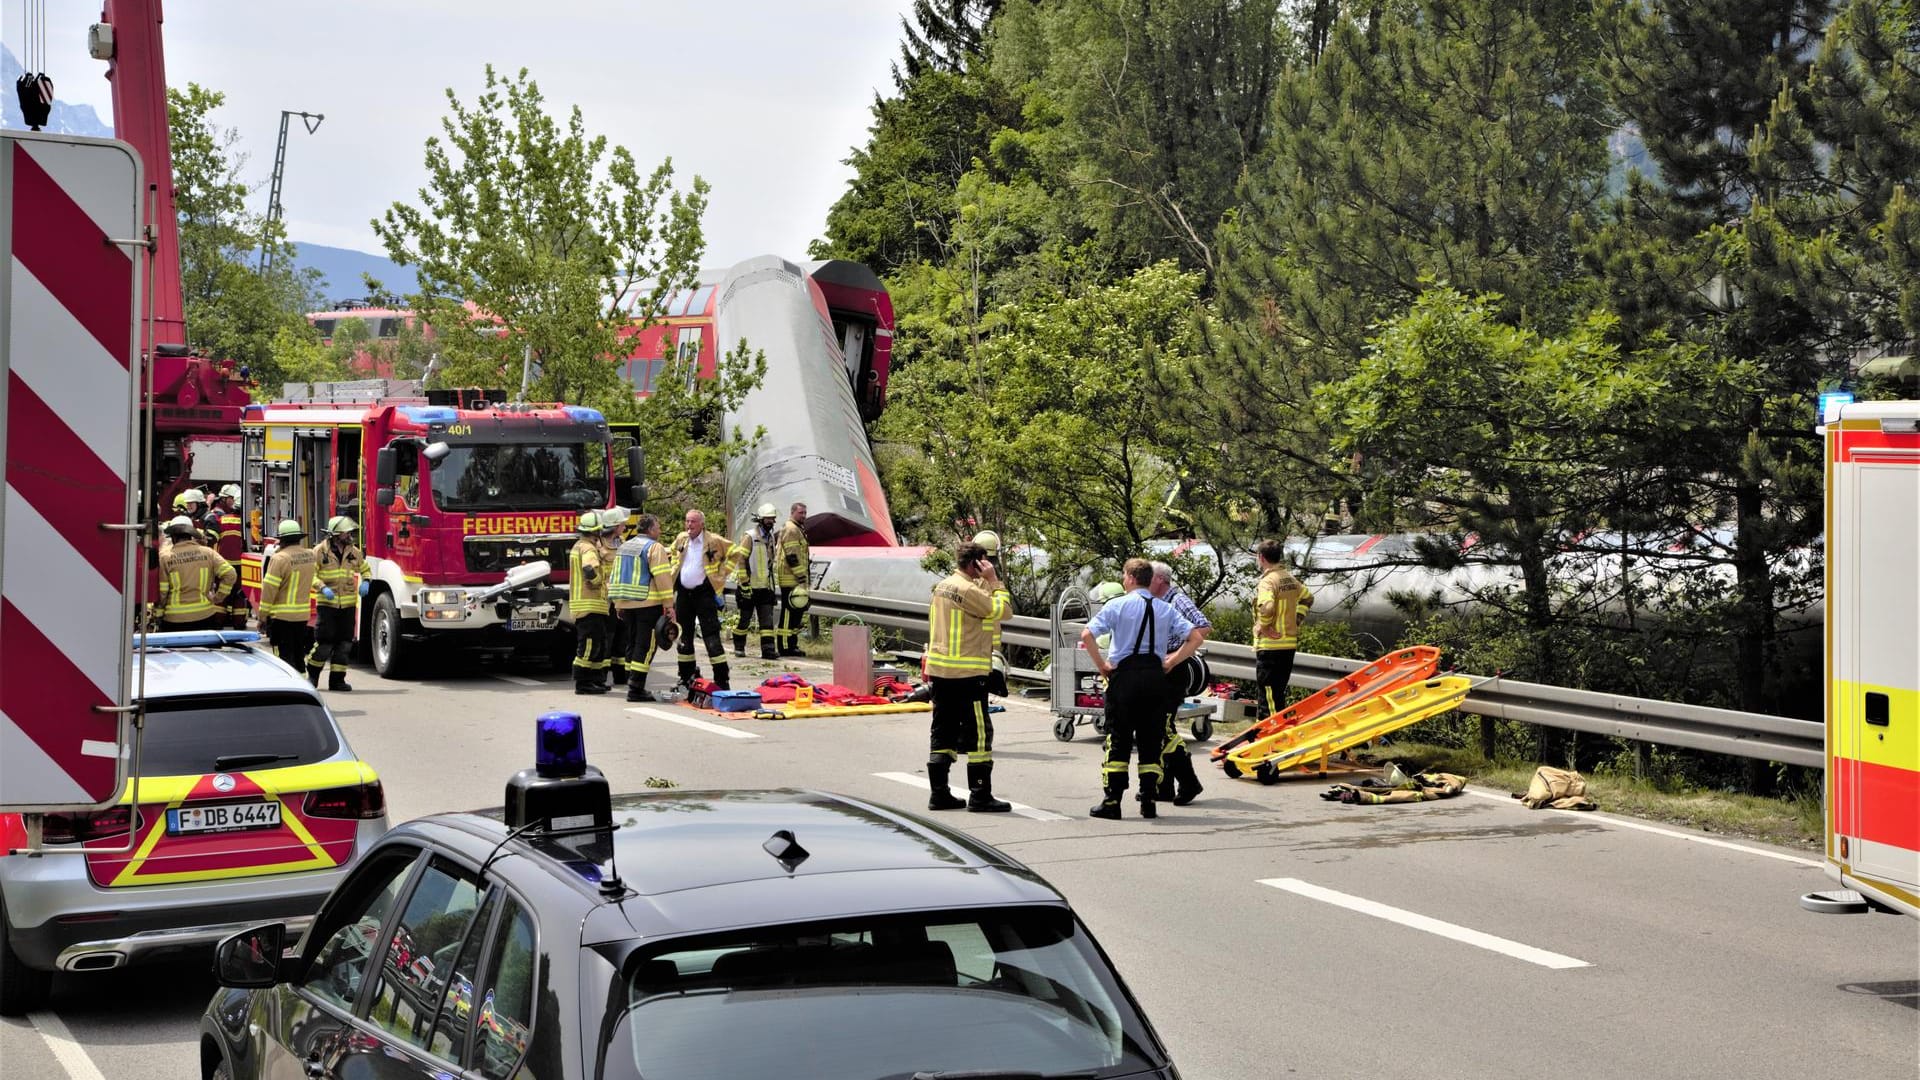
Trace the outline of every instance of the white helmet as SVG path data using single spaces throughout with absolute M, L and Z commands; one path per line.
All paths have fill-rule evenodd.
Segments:
M 219 497 L 231 499 L 237 502 L 241 497 L 242 493 L 240 487 L 236 484 L 225 484 L 219 491 Z
M 755 519 L 772 519 L 777 517 L 777 510 L 774 504 L 767 502 L 759 505 L 755 513 Z

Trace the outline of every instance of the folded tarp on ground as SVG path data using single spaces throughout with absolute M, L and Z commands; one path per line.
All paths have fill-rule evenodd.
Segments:
M 1456 774 L 1436 773 L 1418 773 L 1409 778 L 1383 780 L 1370 777 L 1355 784 L 1338 783 L 1322 794 L 1322 798 L 1343 803 L 1369 805 L 1420 802 L 1455 797 L 1464 790 L 1466 780 Z

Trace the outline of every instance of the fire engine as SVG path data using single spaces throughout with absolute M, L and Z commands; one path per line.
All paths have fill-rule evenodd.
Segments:
M 354 518 L 371 572 L 368 591 L 361 601 L 358 651 L 384 678 L 404 675 L 430 643 L 501 653 L 541 653 L 557 662 L 571 657 L 571 618 L 567 611 L 567 564 L 578 515 L 587 510 L 639 505 L 642 463 L 639 448 L 628 448 L 622 468 L 616 469 L 607 421 L 599 411 L 575 405 L 510 403 L 499 390 L 426 390 L 380 379 L 354 383 L 289 385 L 288 401 L 250 404 L 242 415 L 244 493 L 248 505 L 261 505 L 269 522 L 298 519 L 318 543 L 333 516 Z M 262 565 L 270 552 L 250 536 L 241 567 L 242 582 L 256 604 Z
M 1872 402 L 1829 405 L 1823 429 L 1826 447 L 1826 753 L 1825 862 L 1828 875 L 1849 891 L 1807 894 L 1802 905 L 1821 912 L 1866 911 L 1870 904 L 1920 916 L 1920 663 L 1915 662 L 1920 643 L 1920 402 Z

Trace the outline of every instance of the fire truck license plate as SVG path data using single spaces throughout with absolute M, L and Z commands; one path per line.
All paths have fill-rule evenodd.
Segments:
M 167 831 L 168 835 L 275 828 L 281 823 L 281 804 L 276 801 L 258 801 L 218 805 L 181 807 L 167 811 Z
M 512 613 L 509 624 L 509 631 L 536 631 L 553 629 L 557 624 L 557 611 L 550 609 L 519 609 Z

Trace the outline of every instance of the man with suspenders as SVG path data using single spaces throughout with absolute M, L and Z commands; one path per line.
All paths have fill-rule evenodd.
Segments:
M 1199 630 L 1173 607 L 1151 595 L 1152 567 L 1145 559 L 1135 558 L 1126 562 L 1123 576 L 1130 591 L 1126 597 L 1103 606 L 1081 633 L 1082 645 L 1108 683 L 1105 699 L 1106 751 L 1102 767 L 1104 792 L 1102 801 L 1088 812 L 1093 817 L 1114 820 L 1121 819 L 1121 801 L 1128 787 L 1128 758 L 1137 752 L 1140 783 L 1140 813 L 1143 818 L 1157 818 L 1155 799 L 1162 775 L 1161 754 L 1164 738 L 1166 675 L 1195 652 L 1204 638 Z M 1112 657 L 1104 655 L 1098 640 L 1102 634 L 1111 634 Z

